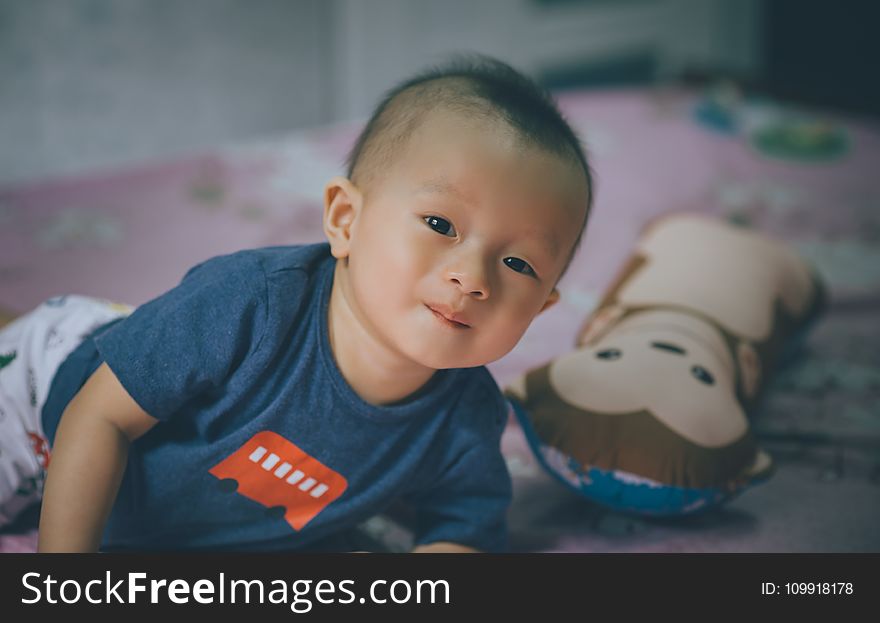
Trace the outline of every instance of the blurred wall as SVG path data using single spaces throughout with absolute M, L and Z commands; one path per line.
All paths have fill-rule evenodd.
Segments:
M 783 99 L 795 99 L 799 102 L 861 114 L 880 116 L 880 82 L 876 63 L 880 57 L 880 38 L 877 33 L 880 16 L 880 4 L 874 0 L 845 0 L 832 4 L 825 2 L 804 2 L 800 0 L 774 0 L 765 4 L 764 29 L 764 60 L 761 79 L 769 91 Z
M 286 132 L 300 127 L 365 117 L 382 93 L 404 77 L 461 49 L 496 55 L 554 87 L 583 85 L 630 73 L 641 80 L 674 76 L 687 67 L 723 68 L 749 75 L 760 63 L 758 0 L 0 0 L 0 183 L 88 172 Z
M 326 35 L 332 6 L 320 0 L 0 0 L 0 182 L 76 173 L 142 161 L 328 121 L 329 91 L 322 65 L 331 52 Z
M 340 118 L 354 118 L 367 113 L 380 95 L 402 77 L 443 58 L 452 50 L 472 50 L 495 55 L 538 78 L 546 76 L 552 81 L 576 86 L 576 77 L 609 76 L 618 68 L 623 72 L 643 58 L 651 80 L 680 75 L 686 68 L 721 69 L 745 76 L 757 73 L 761 63 L 760 34 L 761 3 L 757 0 L 477 0 L 386 0 L 367 2 L 359 0 L 336 0 L 337 14 L 335 33 L 333 98 L 334 114 Z

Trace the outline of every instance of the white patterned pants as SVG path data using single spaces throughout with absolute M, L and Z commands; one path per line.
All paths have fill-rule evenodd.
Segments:
M 0 330 L 0 527 L 11 523 L 17 515 L 41 498 L 44 480 L 50 457 L 49 447 L 42 427 L 41 414 L 53 377 L 63 361 L 93 330 L 115 318 L 130 313 L 132 308 L 105 300 L 73 295 L 53 297 Z

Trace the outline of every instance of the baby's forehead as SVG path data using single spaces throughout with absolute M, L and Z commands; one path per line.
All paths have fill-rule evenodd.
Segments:
M 450 119 L 444 124 L 436 125 L 425 132 L 415 133 L 412 144 L 399 158 L 400 169 L 420 192 L 455 194 L 468 193 L 468 187 L 497 184 L 531 194 L 568 200 L 576 194 L 578 202 L 588 194 L 587 181 L 578 162 L 573 156 L 548 149 L 508 127 Z
M 518 203 L 522 200 L 533 206 L 535 210 L 523 210 L 522 219 L 541 222 L 541 212 L 552 204 L 574 206 L 574 214 L 566 227 L 580 226 L 582 208 L 588 203 L 588 186 L 575 156 L 556 152 L 530 138 L 496 115 L 476 115 L 448 109 L 438 109 L 411 120 L 412 124 L 401 140 L 391 142 L 379 167 L 374 170 L 380 185 L 389 183 L 411 195 L 454 200 L 459 203 L 479 205 L 474 195 L 485 195 L 488 189 Z
M 462 159 L 458 168 L 445 169 L 441 166 L 420 167 L 418 162 L 411 162 L 408 170 L 422 173 L 400 180 L 406 190 L 406 195 L 414 199 L 414 205 L 425 203 L 426 209 L 433 205 L 449 210 L 448 215 L 455 217 L 466 213 L 469 218 L 485 213 L 492 217 L 483 225 L 524 232 L 545 239 L 549 247 L 558 247 L 574 231 L 580 228 L 588 202 L 586 187 L 576 168 L 558 159 L 548 158 L 542 161 L 537 157 L 521 159 L 517 168 L 507 170 L 508 176 L 493 175 L 499 170 L 487 165 L 484 169 L 478 162 Z

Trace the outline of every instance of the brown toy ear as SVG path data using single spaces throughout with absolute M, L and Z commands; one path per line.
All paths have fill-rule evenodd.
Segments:
M 755 456 L 755 461 L 746 469 L 745 476 L 750 480 L 766 477 L 774 470 L 774 466 L 772 458 L 767 453 L 762 450 L 758 450 Z
M 576 342 L 576 347 L 582 347 L 599 339 L 612 327 L 618 322 L 624 313 L 624 309 L 618 305 L 612 304 L 597 311 L 590 317 L 580 330 Z
M 768 478 L 775 472 L 776 468 L 771 456 L 761 449 L 757 449 L 753 460 L 743 471 L 738 477 L 730 481 L 729 485 L 731 490 L 734 491 L 739 488 Z
M 760 382 L 761 376 L 761 363 L 756 351 L 750 342 L 744 341 L 740 341 L 737 346 L 736 354 L 738 366 L 740 373 L 740 383 L 741 389 L 746 398 L 750 400 L 754 398 Z
M 643 268 L 647 261 L 646 257 L 638 253 L 634 253 L 627 260 L 610 285 L 599 303 L 598 309 L 589 317 L 579 331 L 575 343 L 575 347 L 581 347 L 600 338 L 603 334 L 621 318 L 624 313 L 624 308 L 617 303 L 619 293 L 624 284 L 630 280 L 639 270 Z

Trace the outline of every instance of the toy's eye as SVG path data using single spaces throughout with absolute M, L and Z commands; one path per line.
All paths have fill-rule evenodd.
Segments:
M 450 222 L 442 218 L 433 216 L 424 217 L 425 222 L 434 230 L 443 235 L 450 235 L 449 231 L 452 231 L 451 237 L 455 235 L 455 231 Z
M 707 385 L 714 385 L 714 378 L 711 373 L 701 366 L 696 365 L 691 367 L 691 371 L 692 375 L 701 382 Z
M 618 349 L 614 348 L 610 348 L 597 352 L 595 356 L 600 359 L 609 360 L 613 360 L 618 359 L 622 356 L 622 352 Z

